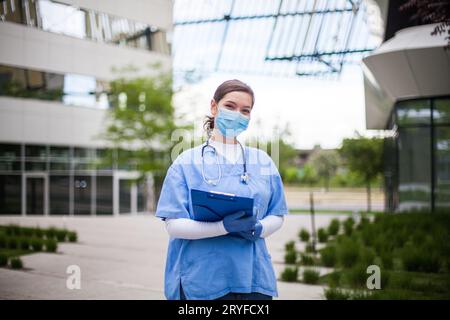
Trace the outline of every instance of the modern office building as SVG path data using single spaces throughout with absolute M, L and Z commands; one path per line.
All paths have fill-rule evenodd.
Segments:
M 379 1 L 385 13 L 386 23 L 385 42 L 369 56 L 362 60 L 365 73 L 365 101 L 367 129 L 383 129 L 392 130 L 392 138 L 386 140 L 385 149 L 386 209 L 390 211 L 403 211 L 418 208 L 431 212 L 450 209 L 450 50 L 445 49 L 448 43 L 445 38 L 446 33 L 439 35 L 431 35 L 436 25 L 430 24 L 420 25 L 420 21 L 410 19 L 412 13 L 399 10 L 402 1 Z
M 1 0 L 0 8 L 0 214 L 40 215 L 118 215 L 124 213 L 146 212 L 148 190 L 145 183 L 136 184 L 134 180 L 138 174 L 130 167 L 119 165 L 112 159 L 109 166 L 100 160 L 107 151 L 107 144 L 99 137 L 105 126 L 105 117 L 109 107 L 107 95 L 109 81 L 118 76 L 113 70 L 132 65 L 139 68 L 158 63 L 167 71 L 171 69 L 171 54 L 170 35 L 172 27 L 172 10 L 173 4 L 171 0 L 57 0 Z

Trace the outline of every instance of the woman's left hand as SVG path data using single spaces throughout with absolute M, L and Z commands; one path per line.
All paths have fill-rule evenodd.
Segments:
M 238 232 L 238 235 L 245 239 L 246 239 L 253 242 L 257 240 L 261 235 L 263 227 L 261 223 L 258 221 L 257 221 L 253 229 L 248 231 L 246 231 Z

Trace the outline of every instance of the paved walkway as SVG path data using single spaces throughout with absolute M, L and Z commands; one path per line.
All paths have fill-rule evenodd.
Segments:
M 58 254 L 40 253 L 27 255 L 22 257 L 26 269 L 18 271 L 0 267 L 0 299 L 165 299 L 163 292 L 163 281 L 165 260 L 168 237 L 163 224 L 160 220 L 151 215 L 143 216 L 101 217 L 20 217 L 6 216 L 0 217 L 0 224 L 16 223 L 21 225 L 46 227 L 50 226 L 65 227 L 78 232 L 79 243 L 59 243 Z M 287 216 L 283 228 L 266 240 L 270 251 L 278 278 L 283 268 L 284 245 L 287 241 L 296 239 L 298 231 L 301 227 L 310 228 L 310 219 L 308 215 L 291 214 Z M 295 283 L 278 282 L 279 299 L 322 299 L 323 288 L 319 286 L 312 286 Z M 71 290 L 66 288 L 67 270 L 68 265 L 78 265 L 81 269 L 81 290 Z M 321 214 L 316 216 L 316 227 L 327 225 L 330 219 L 337 216 Z

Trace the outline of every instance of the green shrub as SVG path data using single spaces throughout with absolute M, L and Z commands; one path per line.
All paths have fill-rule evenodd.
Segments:
M 351 293 L 348 292 L 341 289 L 335 288 L 324 289 L 324 295 L 327 300 L 347 300 L 350 298 L 351 294 Z
M 309 242 L 308 242 L 305 247 L 305 252 L 308 253 L 314 253 L 315 251 L 315 247 L 314 249 L 313 243 Z
M 8 238 L 8 247 L 9 249 L 13 249 L 13 250 L 18 248 L 19 244 L 18 242 L 18 238 L 17 238 L 14 236 Z
M 333 288 L 339 286 L 340 282 L 340 278 L 341 276 L 339 272 L 333 272 L 329 274 L 328 274 L 327 278 L 328 286 Z
M 310 269 L 305 269 L 303 272 L 303 282 L 307 284 L 317 284 L 320 275 L 318 271 Z
M 303 228 L 304 229 L 301 229 L 299 233 L 299 237 L 302 242 L 308 242 L 310 238 L 310 234 L 307 230 Z
M 36 252 L 42 251 L 43 245 L 43 240 L 38 238 L 32 238 L 31 243 L 32 250 Z
M 334 246 L 327 246 L 320 251 L 320 255 L 322 264 L 326 267 L 333 267 L 336 265 L 337 259 L 336 247 Z
M 338 219 L 334 218 L 330 223 L 327 230 L 329 235 L 332 236 L 336 236 L 338 234 L 340 227 L 340 221 Z
M 56 240 L 52 239 L 47 239 L 45 242 L 45 247 L 47 252 L 56 252 L 57 250 L 58 244 Z
M 6 227 L 6 231 L 7 235 L 12 236 L 20 236 L 21 231 L 20 226 L 19 226 L 15 224 L 10 224 L 10 225 Z
M 350 236 L 352 234 L 353 230 L 353 229 L 355 222 L 353 218 L 350 217 L 346 219 L 343 224 L 344 230 L 345 235 Z
M 360 230 L 361 230 L 370 224 L 370 220 L 367 217 L 363 216 L 362 216 L 359 223 L 357 228 Z
M 432 272 L 437 273 L 440 269 L 440 259 L 439 255 L 430 248 L 420 247 L 410 245 L 406 245 L 401 252 L 401 259 L 405 270 L 409 271 L 428 272 Z
M 285 251 L 295 251 L 295 243 L 294 241 L 290 241 L 286 243 L 285 246 Z
M 77 242 L 77 233 L 72 231 L 73 232 L 68 232 L 68 238 L 69 242 Z
M 48 239 L 52 239 L 56 238 L 57 229 L 55 227 L 51 227 L 45 230 L 46 238 Z
M 295 251 L 288 251 L 285 253 L 284 260 L 286 264 L 294 264 L 296 263 L 297 255 Z
M 301 254 L 300 257 L 300 261 L 302 265 L 306 266 L 310 266 L 314 265 L 314 258 L 310 255 L 305 254 Z
M 344 273 L 344 278 L 348 284 L 352 286 L 353 287 L 366 287 L 366 283 L 367 279 L 370 275 L 367 272 L 367 266 L 359 264 L 351 268 L 346 270 Z
M 366 266 L 368 266 L 374 264 L 374 263 L 376 256 L 374 249 L 369 247 L 361 247 L 359 258 L 360 263 Z
M 67 234 L 68 236 L 68 231 L 64 229 L 57 229 L 56 232 L 56 237 L 59 242 L 64 242 L 66 239 Z
M 33 236 L 34 232 L 34 229 L 29 227 L 23 227 L 22 226 L 21 235 L 25 237 L 29 237 Z
M 0 267 L 2 267 L 7 266 L 8 262 L 8 258 L 5 254 L 1 253 L 0 254 Z
M 318 231 L 318 239 L 319 243 L 323 243 L 327 242 L 328 238 L 328 235 L 324 228 L 319 228 Z
M 359 246 L 357 242 L 353 239 L 348 238 L 350 239 L 344 239 L 341 244 L 340 243 L 337 250 L 338 254 L 338 260 L 340 264 L 344 267 L 349 268 L 355 265 L 358 260 L 359 256 Z
M 30 244 L 29 238 L 23 237 L 21 238 L 20 239 L 20 249 L 25 250 L 29 250 Z
M 10 264 L 12 269 L 21 269 L 23 268 L 23 264 L 21 259 L 18 257 L 14 257 L 10 259 Z
M 293 268 L 289 267 L 286 267 L 282 273 L 281 275 L 281 279 L 282 281 L 291 282 L 296 282 L 298 278 L 298 269 L 297 267 Z
M 35 237 L 39 238 L 43 238 L 44 236 L 44 232 L 41 228 L 37 227 L 35 229 L 35 234 L 34 232 Z

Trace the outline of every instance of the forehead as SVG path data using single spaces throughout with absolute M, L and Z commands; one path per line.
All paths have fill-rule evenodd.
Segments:
M 252 105 L 252 98 L 250 94 L 246 92 L 237 91 L 233 91 L 226 94 L 220 101 L 224 103 L 228 101 L 234 102 L 236 104 L 241 107 L 251 107 Z

